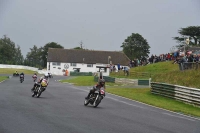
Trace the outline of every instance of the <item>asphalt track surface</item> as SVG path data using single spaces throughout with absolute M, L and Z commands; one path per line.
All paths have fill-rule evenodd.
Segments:
M 13 77 L 1 83 L 0 84 L 0 133 L 200 133 L 200 121 L 199 119 L 171 112 L 150 106 L 134 101 L 113 95 L 107 94 L 98 107 L 94 109 L 91 105 L 83 106 L 84 98 L 87 94 L 89 90 L 89 87 L 79 87 L 68 84 L 60 83 L 56 81 L 67 77 L 57 76 L 50 80 L 50 83 L 46 91 L 43 92 L 40 98 L 31 97 L 31 89 L 34 83 L 30 75 L 29 76 L 25 75 L 25 81 L 21 84 L 18 77 Z

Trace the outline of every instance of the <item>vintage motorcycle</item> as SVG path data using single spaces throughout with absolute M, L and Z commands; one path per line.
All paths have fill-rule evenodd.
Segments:
M 53 76 L 50 72 L 49 74 L 48 72 L 49 78 L 53 78 Z
M 85 99 L 84 104 L 86 106 L 89 104 L 93 105 L 93 107 L 97 107 L 100 103 L 101 101 L 105 96 L 105 91 L 104 87 L 102 87 L 96 91 L 94 92 L 96 93 L 91 94 L 88 99 Z
M 24 80 L 24 76 L 22 75 L 20 75 L 20 82 L 22 83 Z
M 47 80 L 45 79 L 43 79 L 41 83 L 38 83 L 36 82 L 37 85 L 36 85 L 34 90 L 33 91 L 32 97 L 37 96 L 35 97 L 39 98 L 43 91 L 46 89 L 47 85 Z
M 37 79 L 37 75 L 33 75 L 32 77 L 34 82 L 36 82 Z

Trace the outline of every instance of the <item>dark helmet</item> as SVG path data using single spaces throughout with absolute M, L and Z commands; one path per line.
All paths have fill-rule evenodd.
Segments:
M 102 86 L 103 85 L 105 84 L 105 80 L 104 79 L 100 79 L 99 82 Z

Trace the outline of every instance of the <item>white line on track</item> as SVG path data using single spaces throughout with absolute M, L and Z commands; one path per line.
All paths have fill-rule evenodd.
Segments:
M 6 80 L 4 80 L 0 82 L 1 83 L 5 81 Z
M 163 113 L 163 114 L 174 117 L 185 119 L 190 121 L 194 121 L 196 120 L 192 119 L 180 116 L 174 115 L 167 113 Z
M 162 114 L 171 116 L 180 118 L 189 120 L 191 121 L 200 120 L 199 118 L 194 118 L 196 117 L 189 116 L 182 114 L 178 113 L 168 110 L 154 106 L 150 105 L 137 101 L 127 98 L 113 94 L 107 92 L 108 94 L 118 97 L 132 101 L 142 104 L 152 107 L 167 111 L 167 112 L 171 112 L 170 113 L 167 113 L 163 112 Z M 106 98 L 112 99 L 112 100 L 116 101 L 132 106 L 140 108 L 143 108 L 144 110 L 144 107 L 139 106 L 125 102 L 111 97 L 106 96 Z M 74 86 L 70 86 L 73 88 L 81 91 L 89 92 L 87 91 L 91 89 L 90 87 L 87 87 L 88 90 L 86 90 L 80 89 Z M 176 114 L 178 115 L 174 115 L 170 114 L 171 113 Z M 151 111 L 158 112 L 156 111 L 150 109 Z

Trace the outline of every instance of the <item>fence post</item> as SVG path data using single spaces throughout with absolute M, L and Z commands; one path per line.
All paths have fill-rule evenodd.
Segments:
M 149 88 L 151 88 L 151 78 L 149 78 Z

